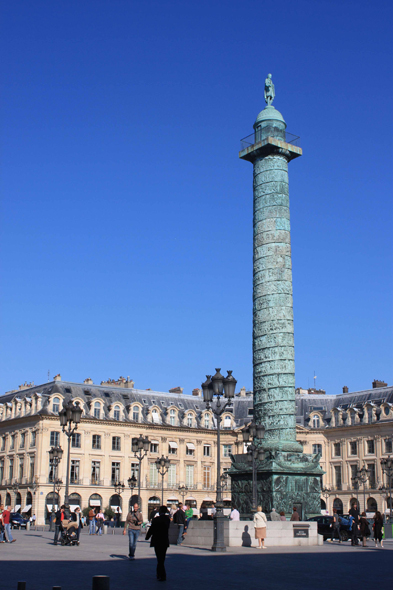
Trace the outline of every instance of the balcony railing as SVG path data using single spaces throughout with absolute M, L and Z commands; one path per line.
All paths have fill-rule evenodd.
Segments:
M 285 142 L 295 146 L 300 147 L 300 137 L 292 134 L 286 131 L 279 131 L 278 133 L 279 137 L 275 137 L 275 133 L 273 129 L 271 136 L 272 138 L 280 139 Z M 261 141 L 261 133 L 259 129 L 258 131 L 240 140 L 240 152 L 252 146 Z
M 90 485 L 95 486 L 102 486 L 104 485 L 103 480 L 101 480 L 97 478 L 92 478 L 90 481 Z

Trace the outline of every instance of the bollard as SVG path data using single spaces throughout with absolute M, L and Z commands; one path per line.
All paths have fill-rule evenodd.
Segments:
M 30 531 L 30 526 L 31 526 L 29 521 L 28 523 L 27 521 L 26 527 L 26 531 Z
M 107 534 L 108 530 L 108 526 L 106 525 L 104 525 L 103 528 L 103 534 Z
M 99 576 L 93 576 L 92 581 L 92 590 L 110 590 L 110 578 L 111 577 L 107 576 L 97 575 Z
M 26 590 L 26 582 L 24 581 L 19 581 L 17 584 L 17 590 Z

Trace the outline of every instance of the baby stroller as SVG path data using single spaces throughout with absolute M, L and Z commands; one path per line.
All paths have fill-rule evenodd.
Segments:
M 76 522 L 72 521 L 63 520 L 62 525 L 61 537 L 60 542 L 62 546 L 69 545 L 79 545 L 79 542 L 77 538 L 77 531 Z

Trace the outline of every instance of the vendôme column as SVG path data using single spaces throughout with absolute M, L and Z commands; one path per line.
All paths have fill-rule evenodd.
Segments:
M 243 140 L 240 158 L 253 162 L 253 186 L 254 204 L 253 223 L 254 231 L 253 248 L 253 376 L 254 414 L 256 421 L 262 423 L 266 429 L 262 447 L 267 450 L 302 452 L 302 446 L 296 442 L 294 341 L 290 223 L 288 179 L 288 161 L 302 155 L 302 150 L 291 142 L 299 139 L 286 133 L 286 124 L 281 114 L 272 105 L 275 93 L 270 73 L 265 82 L 265 100 L 267 105 L 258 116 L 254 125 L 255 134 Z

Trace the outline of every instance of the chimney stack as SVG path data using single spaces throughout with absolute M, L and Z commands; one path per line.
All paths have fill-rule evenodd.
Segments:
M 386 387 L 387 385 L 388 384 L 382 381 L 378 380 L 375 379 L 372 384 L 373 389 L 377 388 Z
M 349 391 L 347 386 L 344 386 L 343 389 L 343 393 L 348 393 L 348 391 Z

